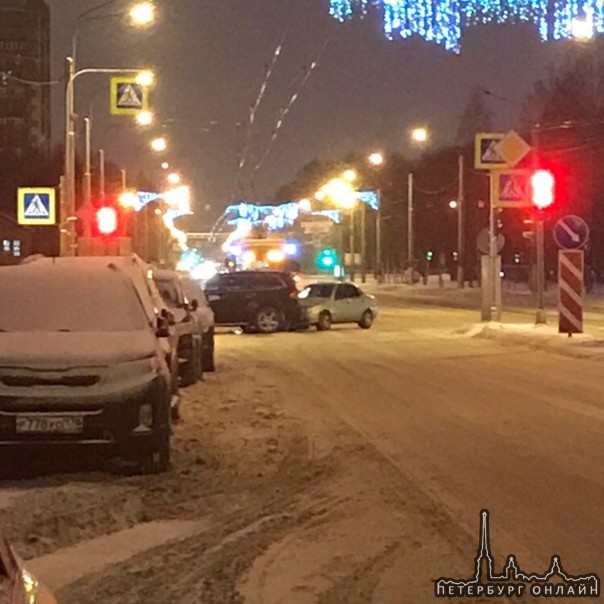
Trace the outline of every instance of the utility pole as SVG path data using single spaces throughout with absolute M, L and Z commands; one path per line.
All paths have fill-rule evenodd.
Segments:
M 127 189 L 126 170 L 127 169 L 121 169 L 120 171 L 121 175 L 122 187 L 122 192 L 125 192 Z
M 350 277 L 352 282 L 356 281 L 355 280 L 355 231 L 354 227 L 355 217 L 355 205 L 350 210 L 350 227 L 349 236 L 350 258 Z
M 490 307 L 490 320 L 500 322 L 501 320 L 501 310 L 499 297 L 500 289 L 498 281 L 500 277 L 498 273 L 498 246 L 496 226 L 495 189 L 497 185 L 496 177 L 491 171 L 490 176 L 490 202 L 489 207 L 490 211 L 489 218 L 489 271 Z
M 463 154 L 460 154 L 458 160 L 458 167 L 459 171 L 458 182 L 458 196 L 457 200 L 458 222 L 458 239 L 457 246 L 458 250 L 457 279 L 458 288 L 462 289 L 464 286 L 465 249 L 465 210 L 464 206 L 465 202 L 464 179 L 464 159 Z
M 541 212 L 537 211 L 534 214 L 535 241 L 536 251 L 536 273 L 537 305 L 536 324 L 546 324 L 547 320 L 546 316 L 544 296 L 545 284 L 545 261 L 544 238 L 544 220 Z M 532 165 L 534 174 L 539 165 L 538 153 L 539 143 L 539 139 L 538 124 L 532 130 L 532 137 L 531 144 L 533 152 L 533 158 Z
M 366 283 L 367 261 L 366 257 L 367 253 L 366 240 L 366 205 L 363 201 L 361 208 L 361 277 L 362 283 Z
M 99 191 L 100 197 L 104 199 L 106 194 L 105 187 L 105 154 L 103 149 L 99 149 Z
M 407 260 L 413 272 L 414 266 L 414 226 L 413 222 L 414 216 L 414 178 L 413 173 L 408 173 L 408 196 L 407 219 Z
M 89 217 L 90 216 L 92 196 L 91 181 L 91 121 L 89 117 L 84 118 L 85 128 L 85 168 L 83 184 L 84 202 L 83 206 L 84 220 L 84 237 L 88 239 L 92 238 L 92 231 Z
M 376 276 L 378 283 L 382 283 L 382 273 L 383 275 L 382 266 L 382 196 L 379 188 L 377 191 L 378 206 L 376 216 L 376 256 L 375 260 L 376 272 Z

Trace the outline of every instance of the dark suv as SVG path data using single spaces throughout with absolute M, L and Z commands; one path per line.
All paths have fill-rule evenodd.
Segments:
M 241 326 L 246 332 L 257 331 L 263 333 L 271 333 L 281 330 L 290 330 L 307 327 L 305 312 L 299 304 L 296 283 L 292 275 L 286 272 L 268 271 L 242 271 L 237 272 L 218 274 L 206 283 L 205 292 L 215 316 L 215 324 L 220 325 Z

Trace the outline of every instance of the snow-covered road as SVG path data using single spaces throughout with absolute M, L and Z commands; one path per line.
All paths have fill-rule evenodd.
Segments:
M 514 553 L 524 571 L 545 572 L 554 553 L 560 555 L 568 573 L 604 573 L 604 519 L 600 513 L 604 500 L 604 408 L 601 361 L 574 358 L 466 336 L 460 328 L 477 320 L 473 311 L 387 306 L 370 332 L 349 325 L 329 331 L 253 336 L 225 333 L 217 338 L 218 372 L 185 392 L 182 421 L 176 428 L 174 469 L 168 476 L 132 477 L 83 472 L 19 481 L 6 486 L 9 495 L 0 498 L 0 521 L 17 547 L 35 566 L 54 575 L 41 577 L 57 588 L 61 603 L 180 603 L 319 604 L 416 603 L 435 601 L 433 579 L 442 576 L 469 578 L 473 572 L 481 508 L 490 510 L 492 550 L 499 571 L 509 553 Z M 78 562 L 76 571 L 69 563 L 70 554 Z

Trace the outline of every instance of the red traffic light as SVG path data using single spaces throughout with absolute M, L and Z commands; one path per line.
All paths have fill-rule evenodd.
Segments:
M 99 234 L 106 236 L 116 235 L 118 228 L 118 212 L 116 208 L 108 206 L 96 209 L 96 224 Z
M 531 175 L 532 203 L 539 209 L 543 209 L 549 207 L 554 201 L 554 192 L 555 180 L 553 174 L 547 170 L 538 170 Z

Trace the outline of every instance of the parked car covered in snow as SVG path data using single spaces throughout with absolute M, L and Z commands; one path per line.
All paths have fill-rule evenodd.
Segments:
M 214 357 L 215 347 L 215 332 L 214 328 L 215 324 L 214 314 L 211 308 L 204 292 L 199 283 L 187 276 L 180 275 L 180 278 L 184 293 L 191 305 L 193 315 L 198 325 L 202 335 L 202 365 L 204 371 L 212 372 L 215 371 L 215 361 Z
M 175 420 L 178 416 L 180 399 L 179 394 L 179 362 L 178 349 L 179 337 L 175 323 L 175 319 L 156 287 L 153 279 L 151 266 L 135 254 L 127 256 L 71 257 L 52 258 L 41 255 L 34 255 L 23 260 L 22 265 L 30 264 L 34 262 L 78 267 L 83 266 L 116 267 L 130 278 L 144 307 L 149 323 L 156 323 L 161 316 L 166 327 L 159 335 L 158 340 L 164 354 L 171 376 L 171 402 L 172 416 Z
M 178 337 L 179 374 L 183 386 L 188 386 L 197 382 L 203 376 L 202 355 L 202 331 L 193 313 L 198 308 L 198 302 L 188 301 L 178 274 L 174 271 L 153 269 L 153 280 L 163 300 L 175 318 L 175 325 Z
M 162 316 L 151 322 L 130 278 L 116 266 L 93 262 L 67 263 L 56 260 L 0 268 L 0 468 L 9 467 L 11 454 L 19 450 L 37 450 L 47 456 L 55 448 L 83 447 L 138 463 L 145 472 L 165 471 L 169 466 L 171 425 L 170 419 L 171 375 L 157 336 L 166 336 L 168 323 Z
M 27 566 L 16 553 L 10 544 L 0 533 L 0 603 L 5 604 L 58 604 L 53 594 L 38 578 L 34 576 Z

